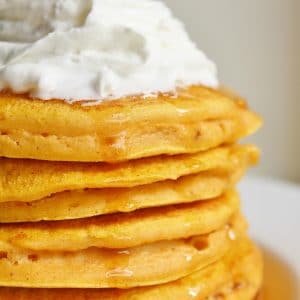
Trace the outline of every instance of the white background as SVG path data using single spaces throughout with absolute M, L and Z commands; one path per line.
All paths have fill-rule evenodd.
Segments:
M 226 85 L 233 88 L 248 99 L 251 107 L 263 115 L 265 122 L 264 129 L 251 140 L 258 144 L 263 150 L 262 164 L 254 171 L 259 173 L 274 177 L 279 177 L 300 182 L 300 42 L 300 0 L 166 0 L 165 2 L 170 6 L 176 15 L 184 21 L 190 34 L 200 48 L 204 50 L 210 58 L 217 63 L 221 82 Z
M 299 213 L 300 209 L 300 203 L 299 199 L 300 193 L 300 186 L 275 180 L 254 177 L 243 180 L 240 186 L 242 194 L 244 211 L 251 225 L 250 230 L 251 235 L 255 241 L 259 244 L 264 253 L 264 271 L 265 275 L 264 290 L 264 300 L 300 300 L 300 242 L 299 235 L 295 234 L 295 229 L 300 227 Z

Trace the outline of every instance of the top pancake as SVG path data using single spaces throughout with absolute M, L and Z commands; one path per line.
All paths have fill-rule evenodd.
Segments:
M 96 105 L 70 104 L 60 100 L 43 101 L 36 99 L 30 99 L 23 95 L 0 94 L 0 156 L 15 158 L 29 158 L 43 160 L 97 162 L 114 162 L 165 154 L 172 154 L 193 153 L 209 149 L 225 143 L 233 142 L 256 131 L 261 124 L 261 120 L 258 116 L 247 109 L 245 102 L 229 94 L 200 86 L 194 86 L 184 89 L 179 89 L 175 95 L 167 94 L 148 97 L 129 97 Z

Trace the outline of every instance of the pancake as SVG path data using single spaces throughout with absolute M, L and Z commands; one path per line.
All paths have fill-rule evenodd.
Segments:
M 82 103 L 70 104 L 60 100 L 46 101 L 31 99 L 24 95 L 0 94 L 0 156 L 15 158 L 29 158 L 43 160 L 68 161 L 102 161 L 111 162 L 122 161 L 164 154 L 172 154 L 193 153 L 209 149 L 225 143 L 233 142 L 256 131 L 261 125 L 261 119 L 255 114 L 248 110 L 243 100 L 232 97 L 226 93 L 201 86 L 192 86 L 185 89 L 179 89 L 176 94 L 167 94 L 147 97 L 143 96 L 129 97 L 96 105 L 87 105 Z
M 182 177 L 177 180 L 168 180 L 147 185 L 130 188 L 87 189 L 61 192 L 39 200 L 31 202 L 12 202 L 0 203 L 0 223 L 29 222 L 35 222 L 43 220 L 59 220 L 74 219 L 121 212 L 131 212 L 143 208 L 156 207 L 174 204 L 188 203 L 200 200 L 206 200 L 215 198 L 225 193 L 225 191 L 233 187 L 244 174 L 246 167 L 241 165 L 231 172 L 217 171 L 209 171 Z
M 191 204 L 185 204 L 138 210 L 131 213 L 122 213 L 111 215 L 67 221 L 53 221 L 34 223 L 0 224 L 0 242 L 7 244 L 13 247 L 38 251 L 76 251 L 86 249 L 91 247 L 106 248 L 125 248 L 137 246 L 158 241 L 186 238 L 192 236 L 206 234 L 218 229 L 226 224 L 233 215 L 236 214 L 239 208 L 239 199 L 236 191 L 228 191 L 225 195 L 213 200 L 196 202 Z
M 0 299 L 11 300 L 55 300 L 59 299 L 64 300 L 165 300 L 206 300 L 217 299 L 219 293 L 219 299 L 244 300 L 254 300 L 255 296 L 260 288 L 262 281 L 262 259 L 259 251 L 248 239 L 244 239 L 235 243 L 230 252 L 224 258 L 193 274 L 179 280 L 159 286 L 136 288 L 126 290 L 106 289 L 108 290 L 82 289 L 33 289 L 11 288 L 0 288 Z
M 244 234 L 246 227 L 244 220 L 240 216 L 233 219 L 229 226 L 225 226 L 221 229 L 206 235 L 181 240 L 163 241 L 137 247 L 118 250 L 91 248 L 75 252 L 57 251 L 36 251 L 22 250 L 0 242 L 1 257 L 0 262 L 0 286 L 36 287 L 67 288 L 126 288 L 161 284 L 179 279 L 205 267 L 221 258 L 228 250 L 236 238 Z
M 12 201 L 26 202 L 39 200 L 52 194 L 67 191 L 88 188 L 100 188 L 131 187 L 153 183 L 170 179 L 175 180 L 182 176 L 194 174 L 205 171 L 218 169 L 219 170 L 234 170 L 236 166 L 246 163 L 253 164 L 257 162 L 259 154 L 258 148 L 251 146 L 244 146 L 235 145 L 231 146 L 226 146 L 207 151 L 194 154 L 173 156 L 162 156 L 131 161 L 113 165 L 105 163 L 82 163 L 52 162 L 28 160 L 8 159 L 4 158 L 0 159 L 0 202 L 8 202 Z

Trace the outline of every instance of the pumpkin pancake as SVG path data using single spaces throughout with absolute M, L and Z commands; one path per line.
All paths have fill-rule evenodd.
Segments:
M 225 143 L 231 143 L 256 131 L 261 125 L 261 119 L 255 114 L 249 111 L 244 101 L 221 91 L 199 86 L 192 86 L 187 88 L 178 90 L 176 94 L 162 94 L 145 98 L 144 96 L 129 97 L 96 105 L 85 105 L 81 103 L 71 104 L 60 100 L 44 101 L 30 98 L 24 95 L 0 94 L 0 156 L 15 158 L 29 158 L 43 160 L 66 161 L 84 161 L 88 162 L 97 161 L 115 162 L 165 154 L 172 154 L 193 153 L 210 149 Z
M 182 176 L 194 174 L 205 171 L 218 169 L 219 170 L 233 170 L 238 166 L 246 162 L 250 165 L 256 163 L 259 156 L 259 152 L 257 148 L 253 146 L 244 146 L 234 145 L 221 147 L 211 150 L 194 154 L 190 154 L 174 156 L 162 156 L 142 159 L 113 165 L 105 163 L 81 163 L 53 162 L 29 160 L 8 159 L 4 158 L 0 159 L 0 202 L 8 202 L 12 201 L 26 202 L 39 200 L 52 194 L 67 191 L 88 188 L 98 188 L 131 187 L 153 183 L 170 179 L 175 180 Z
M 137 246 L 158 241 L 186 238 L 191 236 L 207 234 L 225 225 L 234 214 L 236 214 L 239 208 L 239 199 L 236 191 L 228 191 L 225 195 L 213 200 L 195 202 L 193 203 L 138 210 L 131 213 L 125 213 L 74 220 L 62 221 L 53 221 L 33 223 L 0 224 L 0 242 L 7 244 L 13 247 L 38 251 L 76 251 L 86 249 L 91 247 L 106 248 L 125 248 Z
M 218 299 L 218 295 L 220 299 L 241 300 L 255 300 L 255 297 L 262 283 L 262 261 L 260 253 L 256 247 L 247 239 L 242 239 L 236 242 L 228 254 L 222 259 L 186 277 L 176 281 L 157 286 L 134 288 L 125 290 L 109 289 L 44 289 L 0 288 L 0 300 L 55 300 L 59 299 L 64 300 L 169 300 L 203 300 Z
M 130 212 L 138 209 L 150 207 L 156 207 L 174 204 L 189 203 L 200 200 L 205 200 L 218 197 L 234 186 L 240 178 L 244 175 L 246 167 L 241 165 L 231 172 L 221 171 L 209 171 L 191 175 L 184 176 L 176 180 L 168 180 L 147 185 L 128 188 L 89 189 L 69 191 L 54 194 L 43 199 L 31 202 L 12 202 L 0 203 L 0 223 L 29 222 L 35 222 L 43 220 L 61 220 L 82 218 L 119 212 Z
M 199 270 L 220 259 L 239 236 L 244 234 L 246 227 L 245 221 L 241 216 L 237 216 L 221 229 L 206 235 L 179 240 L 163 241 L 137 247 L 118 250 L 91 248 L 75 252 L 57 251 L 32 251 L 19 249 L 1 241 L 0 246 L 1 255 L 0 264 L 0 286 L 39 287 L 64 288 L 126 288 L 159 284 L 173 281 Z

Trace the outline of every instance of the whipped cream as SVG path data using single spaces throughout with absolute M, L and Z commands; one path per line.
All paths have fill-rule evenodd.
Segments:
M 178 21 L 161 1 L 149 0 L 0 0 L 0 90 L 9 89 L 16 93 L 28 93 L 32 96 L 47 100 L 56 98 L 70 101 L 85 100 L 108 100 L 130 95 L 174 91 L 177 87 L 198 84 L 214 87 L 218 85 L 215 66 L 193 43 L 186 32 L 182 23 Z

